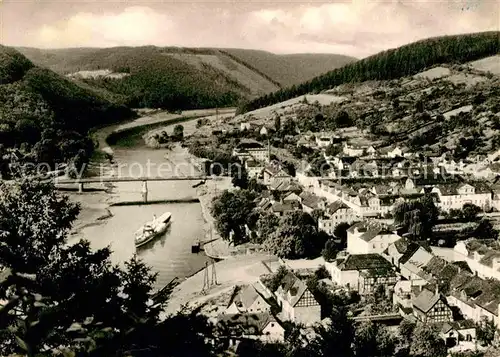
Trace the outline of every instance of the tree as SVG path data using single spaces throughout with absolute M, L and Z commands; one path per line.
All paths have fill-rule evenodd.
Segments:
M 389 357 L 394 355 L 395 345 L 396 341 L 387 330 L 387 329 L 380 325 L 377 325 L 371 322 L 365 322 L 356 326 L 356 330 L 354 342 L 354 350 L 356 356 L 374 356 Z
M 339 250 L 336 243 L 333 239 L 329 239 L 325 244 L 325 246 L 323 250 L 322 249 L 322 254 L 323 258 L 327 261 L 331 261 L 335 259 Z
M 340 244 L 341 247 L 345 247 L 347 243 L 347 231 L 350 226 L 351 226 L 349 223 L 345 222 L 341 222 L 335 226 L 333 233 L 336 238 L 340 239 L 341 243 Z
M 475 220 L 477 216 L 482 210 L 480 207 L 471 203 L 465 203 L 462 208 L 462 215 L 465 220 L 469 221 L 473 221 Z
M 495 229 L 490 221 L 486 219 L 482 219 L 479 223 L 475 230 L 474 235 L 475 236 L 481 239 L 497 239 L 499 234 L 499 232 Z
M 338 112 L 335 118 L 335 121 L 336 127 L 341 128 L 348 127 L 353 125 L 353 122 L 349 115 L 345 110 L 342 110 Z
M 431 196 L 426 195 L 418 201 L 404 202 L 397 205 L 394 209 L 393 215 L 394 217 L 394 222 L 402 226 L 417 239 L 425 239 L 430 237 L 432 233 L 432 229 L 436 223 L 438 217 L 439 211 L 435 205 Z
M 63 347 L 77 353 L 93 356 L 105 355 L 114 356 L 135 346 L 143 344 L 139 331 L 157 328 L 158 313 L 163 307 L 161 302 L 152 305 L 152 287 L 155 277 L 145 265 L 135 257 L 125 264 L 125 269 L 112 265 L 110 259 L 111 252 L 108 248 L 92 251 L 88 242 L 84 241 L 68 244 L 67 237 L 72 224 L 79 211 L 78 205 L 71 203 L 67 197 L 59 195 L 51 184 L 24 179 L 18 182 L 0 184 L 0 227 L 2 242 L 0 246 L 0 265 L 6 269 L 5 279 L 1 281 L 0 300 L 8 302 L 0 310 L 0 354 L 5 355 L 18 352 L 31 356 L 41 353 L 52 355 Z
M 411 356 L 418 357 L 447 357 L 447 350 L 444 342 L 437 333 L 432 327 L 425 324 L 418 324 L 416 327 L 412 336 L 412 340 L 411 344 L 410 351 Z
M 232 178 L 231 183 L 232 181 L 233 186 L 238 187 L 242 189 L 248 189 L 249 181 L 248 173 L 247 172 L 243 164 L 238 163 L 238 164 L 234 165 L 236 164 L 231 165 L 231 174 Z M 234 170 L 234 166 L 236 166 L 239 168 L 236 170 Z
M 281 128 L 281 117 L 278 115 L 276 115 L 274 121 L 274 126 L 277 133 L 280 132 Z
M 331 156 L 336 156 L 342 152 L 342 148 L 340 145 L 336 144 L 331 144 L 326 148 L 325 153 L 328 156 L 333 157 Z
M 176 140 L 180 141 L 183 139 L 184 135 L 184 128 L 181 124 L 177 124 L 174 128 L 172 136 L 177 139 Z
M 295 211 L 288 214 L 282 218 L 277 229 L 270 234 L 264 242 L 266 249 L 272 253 L 284 258 L 295 259 L 309 257 L 317 257 L 320 253 L 328 237 L 323 234 L 317 231 L 316 224 L 313 218 L 307 213 L 300 211 Z
M 318 230 L 319 220 L 322 219 L 325 215 L 324 210 L 317 208 L 311 212 L 311 216 L 314 220 L 316 223 L 316 227 Z
M 481 321 L 476 324 L 476 334 L 477 340 L 481 342 L 484 345 L 491 345 L 496 333 L 497 327 L 494 322 L 494 321 L 487 318 L 483 317 Z
M 257 228 L 260 237 L 261 243 L 276 230 L 279 225 L 280 221 L 278 217 L 273 213 L 269 212 L 262 213 L 257 222 Z
M 240 190 L 235 192 L 231 192 L 226 190 L 219 196 L 214 198 L 212 208 L 212 214 L 215 220 L 216 227 L 222 238 L 226 240 L 230 240 L 234 245 L 239 244 L 245 241 L 245 229 L 244 227 L 255 205 L 253 201 L 253 196 L 248 190 Z

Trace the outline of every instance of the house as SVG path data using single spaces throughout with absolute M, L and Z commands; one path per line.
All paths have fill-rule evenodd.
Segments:
M 245 168 L 248 174 L 249 178 L 256 178 L 262 175 L 263 169 L 264 171 L 264 166 L 259 162 L 255 160 L 250 159 L 246 161 L 245 162 Z
M 324 136 L 316 136 L 315 141 L 318 148 L 325 148 L 331 145 L 334 141 L 334 137 L 332 136 L 326 136 L 322 135 Z
M 276 181 L 282 182 L 286 182 L 290 183 L 292 179 L 293 178 L 282 169 L 280 164 L 276 162 L 272 162 L 265 167 L 263 174 L 264 183 L 265 185 L 269 185 Z
M 244 162 L 250 159 L 257 161 L 264 162 L 269 162 L 270 158 L 270 151 L 269 147 L 265 148 L 262 144 L 254 140 L 249 140 L 245 139 L 240 142 L 233 150 L 233 156 L 237 157 L 240 161 Z
M 274 202 L 271 207 L 271 212 L 275 214 L 276 216 L 281 217 L 285 216 L 287 213 L 292 212 L 298 208 L 291 203 L 288 203 Z
M 282 313 L 285 319 L 297 323 L 301 323 L 307 326 L 315 324 L 321 321 L 321 306 L 307 287 L 304 281 L 301 280 L 289 271 L 283 278 L 278 288 L 274 293 L 279 304 L 282 309 Z
M 295 192 L 291 192 L 284 197 L 283 196 L 282 202 L 285 203 L 299 206 L 300 204 L 301 199 Z
M 330 273 L 333 281 L 337 284 L 348 288 L 356 291 L 359 287 L 359 278 L 361 272 L 370 270 L 387 269 L 392 269 L 392 265 L 379 254 L 357 254 L 353 255 L 349 254 L 345 257 L 339 258 L 332 262 L 325 262 L 325 266 Z
M 232 297 L 224 313 L 225 314 L 253 313 L 270 312 L 271 307 L 261 295 L 257 291 L 252 285 L 245 285 L 247 286 L 236 287 Z
M 345 141 L 343 149 L 343 153 L 348 156 L 357 157 L 362 156 L 365 152 L 365 148 L 361 146 L 354 145 L 350 145 L 346 142 Z
M 380 253 L 387 249 L 390 244 L 401 238 L 394 229 L 396 228 L 370 221 L 362 221 L 364 222 L 359 222 L 350 227 L 347 231 L 347 251 L 351 254 L 357 254 Z
M 240 341 L 250 339 L 255 340 L 259 340 L 265 343 L 272 342 L 284 342 L 284 328 L 271 314 L 267 312 L 261 313 L 224 314 L 218 316 L 214 334 L 215 333 L 219 340 L 226 340 L 229 347 L 234 346 Z
M 457 345 L 463 341 L 471 342 L 476 341 L 476 328 L 474 322 L 471 320 L 459 320 L 461 321 L 445 322 L 442 326 L 440 332 L 440 336 L 445 342 L 447 347 L 452 347 Z
M 240 123 L 240 131 L 251 130 L 251 123 L 249 122 L 244 122 Z
M 416 318 L 424 323 L 435 322 L 449 322 L 453 321 L 453 316 L 452 311 L 445 297 L 438 292 L 437 285 L 435 291 L 431 291 L 426 288 L 424 288 L 416 298 L 412 300 L 413 313 Z
M 454 260 L 459 261 L 465 261 L 473 272 L 482 278 L 491 278 L 500 280 L 500 244 L 495 240 L 481 240 L 473 238 L 466 240 L 457 242 L 453 249 L 454 255 Z
M 350 224 L 354 222 L 359 220 L 359 217 L 355 211 L 340 200 L 334 202 L 326 205 L 325 210 L 325 215 L 319 219 L 318 224 L 319 229 L 324 231 L 331 235 L 333 235 L 334 228 L 340 223 L 345 222 Z
M 305 191 L 299 195 L 301 204 L 302 204 L 303 211 L 310 214 L 315 210 L 319 209 L 320 210 L 324 210 L 326 206 L 326 199 L 323 198 L 318 196 L 313 193 Z
M 420 285 L 420 283 L 428 281 L 422 276 L 422 272 L 424 268 L 434 257 L 432 253 L 427 249 L 420 245 L 414 250 L 410 250 L 407 254 L 400 258 L 399 262 L 400 272 L 403 277 L 409 280 L 415 281 L 415 283 Z
M 491 189 L 485 183 L 477 182 L 472 183 L 461 182 L 463 183 L 440 184 L 433 188 L 432 192 L 438 193 L 439 201 L 438 207 L 445 211 L 449 211 L 451 209 L 461 209 L 465 203 L 470 203 L 485 209 L 491 208 L 493 195 Z
M 386 292 L 393 288 L 399 279 L 397 274 L 393 269 L 385 268 L 381 268 L 379 269 L 373 269 L 367 270 L 360 272 L 358 280 L 358 290 L 360 295 L 364 295 L 373 294 L 379 286 L 382 286 Z
M 402 157 L 404 153 L 402 149 L 400 147 L 396 146 L 387 151 L 386 156 L 390 158 Z

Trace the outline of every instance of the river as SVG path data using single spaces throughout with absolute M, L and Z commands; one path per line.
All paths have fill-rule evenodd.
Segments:
M 111 246 L 113 263 L 121 264 L 137 253 L 158 275 L 156 288 L 160 288 L 176 277 L 183 278 L 201 270 L 209 259 L 203 254 L 191 254 L 191 244 L 204 237 L 204 221 L 199 203 L 174 203 L 132 206 L 113 206 L 108 208 L 113 216 L 96 225 L 87 226 L 71 236 L 69 243 L 80 238 L 86 238 L 94 249 Z M 144 144 L 130 148 L 113 147 L 115 162 L 120 166 L 119 173 L 127 176 L 140 175 L 141 169 L 145 175 L 148 166 L 151 176 L 156 176 L 159 169 L 161 175 L 178 174 L 196 174 L 186 160 L 186 151 L 178 146 L 171 150 L 147 148 Z M 165 182 L 148 182 L 148 200 L 189 198 L 196 197 L 196 189 L 192 188 L 194 182 L 184 181 L 169 181 Z M 137 249 L 134 244 L 134 232 L 151 219 L 154 213 L 157 217 L 166 211 L 172 212 L 172 222 L 170 228 L 164 235 Z M 81 202 L 95 202 L 97 194 L 100 201 L 139 201 L 141 197 L 141 182 L 115 183 L 112 193 L 83 193 L 77 198 Z M 187 133 L 194 127 L 195 121 L 183 124 Z M 170 132 L 173 127 L 167 127 Z

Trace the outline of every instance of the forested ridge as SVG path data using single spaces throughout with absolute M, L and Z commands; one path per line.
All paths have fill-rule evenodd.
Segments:
M 28 48 L 18 48 L 22 52 L 36 64 L 53 70 L 64 75 L 87 71 L 108 70 L 123 76 L 81 76 L 81 80 L 92 86 L 105 89 L 113 93 L 123 95 L 127 100 L 128 105 L 134 107 L 154 107 L 172 110 L 206 108 L 218 106 L 236 106 L 247 100 L 275 90 L 284 85 L 301 82 L 333 68 L 354 60 L 350 57 L 330 54 L 277 55 L 262 51 L 225 49 L 140 46 L 142 47 L 120 47 L 97 49 L 87 48 L 48 50 Z
M 353 82 L 360 82 L 370 80 L 387 80 L 415 74 L 434 65 L 444 63 L 461 63 L 493 55 L 499 52 L 500 32 L 485 32 L 469 34 L 439 37 L 423 40 L 394 49 L 388 50 L 366 58 L 332 71 L 299 85 L 280 90 L 247 102 L 239 108 L 239 112 L 243 113 L 274 104 L 308 93 L 323 91 L 344 83 Z
M 93 143 L 87 136 L 89 129 L 95 126 L 125 119 L 133 116 L 133 112 L 123 104 L 121 97 L 101 91 L 95 91 L 89 87 L 81 86 L 49 70 L 37 67 L 17 51 L 3 46 L 0 49 L 0 141 L 3 145 L 0 157 L 4 157 L 4 148 L 19 148 L 28 161 L 41 162 L 52 164 L 73 161 L 80 163 L 87 161 L 93 149 Z

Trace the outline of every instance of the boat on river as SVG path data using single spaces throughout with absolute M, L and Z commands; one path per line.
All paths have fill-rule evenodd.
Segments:
M 157 218 L 155 216 L 152 221 L 145 223 L 135 234 L 135 244 L 137 248 L 149 242 L 166 231 L 171 221 L 171 212 L 166 212 Z

